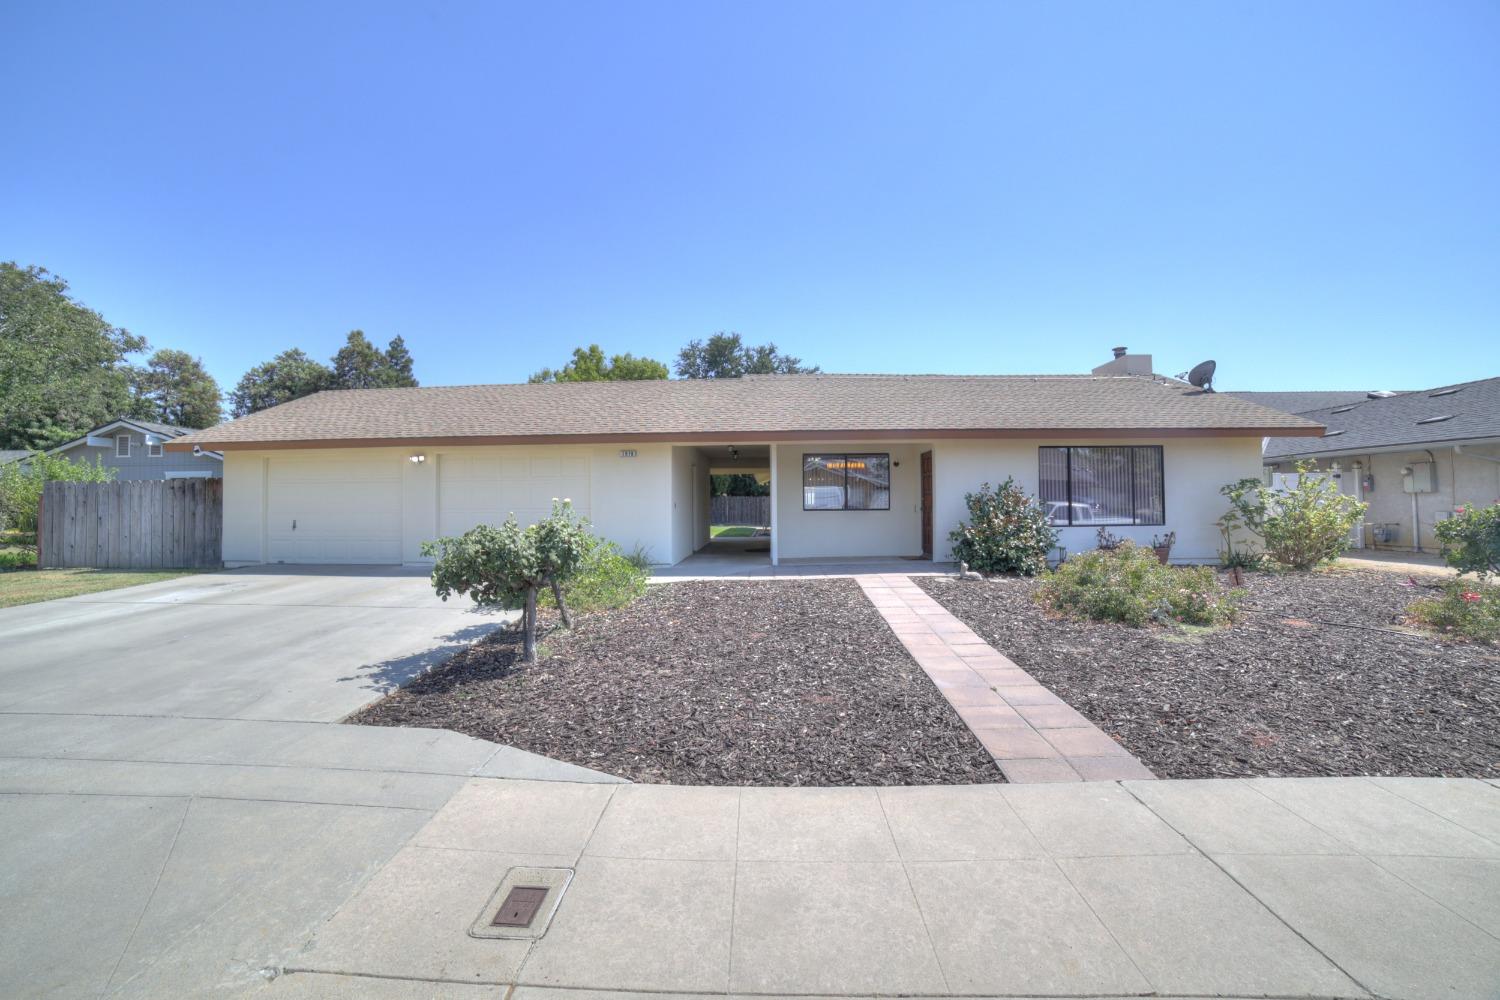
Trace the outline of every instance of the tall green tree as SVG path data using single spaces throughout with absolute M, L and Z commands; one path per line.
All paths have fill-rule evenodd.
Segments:
M 241 417 L 331 387 L 334 375 L 329 368 L 314 360 L 299 349 L 290 349 L 279 354 L 271 361 L 255 366 L 243 376 L 230 395 L 231 412 L 234 417 Z
M 50 447 L 131 411 L 131 369 L 126 363 L 127 356 L 145 349 L 147 341 L 107 322 L 102 315 L 71 298 L 66 281 L 41 268 L 0 261 L 0 448 L 37 450 Z
M 592 344 L 587 348 L 575 348 L 570 362 L 557 371 L 546 367 L 529 377 L 530 383 L 635 380 L 658 380 L 669 378 L 669 371 L 666 365 L 653 359 L 635 356 L 629 353 L 612 355 L 607 358 L 598 344 Z
M 221 392 L 219 386 L 204 367 L 202 361 L 181 350 L 163 349 L 154 353 L 134 375 L 135 405 L 132 412 L 138 417 L 194 429 L 214 426 L 221 418 Z
M 754 374 L 807 374 L 820 372 L 818 366 L 804 366 L 800 358 L 779 353 L 775 344 L 745 345 L 740 334 L 719 332 L 714 334 L 705 341 L 693 340 L 680 351 L 676 365 L 676 374 L 683 378 L 730 378 Z
M 345 343 L 332 358 L 332 387 L 344 389 L 384 388 L 408 386 L 415 387 L 418 383 L 412 373 L 412 359 L 401 336 L 391 340 L 386 351 L 379 350 L 360 329 L 349 332 Z

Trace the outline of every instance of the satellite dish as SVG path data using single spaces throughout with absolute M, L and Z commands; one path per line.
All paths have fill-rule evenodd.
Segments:
M 1207 360 L 1193 367 L 1185 378 L 1190 384 L 1207 392 L 1214 392 L 1212 382 L 1216 367 L 1215 360 Z

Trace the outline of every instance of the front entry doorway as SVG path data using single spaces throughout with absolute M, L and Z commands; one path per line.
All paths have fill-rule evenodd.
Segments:
M 932 451 L 923 451 L 920 456 L 920 493 L 922 548 L 922 555 L 929 560 L 933 555 L 933 514 Z

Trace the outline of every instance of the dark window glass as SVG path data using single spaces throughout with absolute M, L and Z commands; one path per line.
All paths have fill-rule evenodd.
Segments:
M 1054 525 L 1162 525 L 1165 521 L 1163 452 L 1161 446 L 1040 447 L 1039 451 L 1039 498 Z
M 803 456 L 803 510 L 890 510 L 890 454 L 808 454 Z

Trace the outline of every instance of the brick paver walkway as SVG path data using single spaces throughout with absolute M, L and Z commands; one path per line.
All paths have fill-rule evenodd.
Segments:
M 1009 782 L 1106 781 L 1155 777 L 1139 760 L 1004 655 L 992 647 L 904 575 L 859 576 L 859 584 L 895 634 L 991 754 Z

